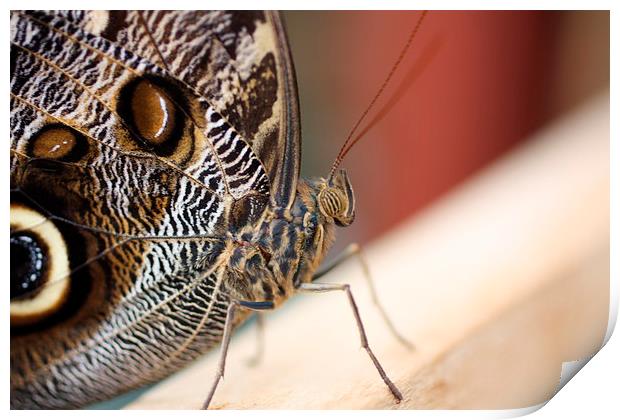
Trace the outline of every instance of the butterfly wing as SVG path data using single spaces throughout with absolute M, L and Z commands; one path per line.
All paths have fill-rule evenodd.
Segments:
M 294 76 L 279 16 L 271 13 L 213 12 L 79 12 L 14 12 L 11 16 L 11 321 L 11 404 L 13 408 L 42 407 L 54 408 L 79 406 L 109 397 L 160 378 L 186 364 L 220 340 L 229 298 L 224 287 L 227 234 L 258 222 L 268 205 L 283 207 L 290 205 L 299 170 L 299 126 Z
M 282 21 L 278 12 L 248 11 L 233 12 L 191 13 L 180 11 L 118 11 L 109 13 L 106 29 L 100 34 L 169 71 L 174 77 L 195 88 L 202 96 L 207 97 L 212 105 L 248 142 L 263 164 L 272 185 L 273 205 L 289 208 L 294 197 L 300 165 L 300 131 L 298 98 L 294 70 Z

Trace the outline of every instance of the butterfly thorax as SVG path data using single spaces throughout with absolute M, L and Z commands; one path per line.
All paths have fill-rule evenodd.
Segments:
M 299 285 L 310 281 L 332 245 L 335 238 L 335 225 L 346 226 L 354 221 L 354 198 L 352 188 L 345 172 L 341 171 L 338 176 L 328 180 L 322 178 L 314 179 L 301 179 L 297 186 L 295 201 L 290 209 L 270 209 L 257 229 L 255 228 L 242 233 L 232 240 L 230 249 L 229 276 L 229 293 L 239 299 L 274 302 L 276 306 L 295 292 Z

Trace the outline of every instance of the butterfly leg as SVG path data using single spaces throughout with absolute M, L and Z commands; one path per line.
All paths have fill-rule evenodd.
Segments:
M 400 334 L 387 314 L 384 308 L 381 304 L 378 298 L 366 259 L 358 243 L 351 244 L 329 264 L 317 271 L 313 277 L 312 282 L 326 274 L 349 258 L 354 256 L 357 257 L 362 267 L 363 273 L 373 302 L 377 308 L 385 323 L 393 336 L 402 344 L 407 348 L 411 350 L 415 349 L 414 345 Z
M 226 358 L 231 337 L 235 314 L 238 307 L 240 307 L 254 311 L 273 309 L 274 305 L 273 302 L 254 302 L 233 300 L 228 307 L 220 353 L 220 357 L 216 374 L 214 381 L 208 395 L 203 404 L 202 409 L 207 409 L 212 399 L 219 382 L 224 376 Z
M 383 368 L 369 346 L 364 327 L 354 298 L 348 284 L 336 284 L 314 283 L 304 283 L 299 286 L 298 290 L 305 292 L 319 293 L 340 290 L 346 293 L 357 324 L 361 342 L 361 346 L 365 349 L 381 377 L 398 403 L 404 398 L 401 393 L 394 383 L 388 377 Z
M 256 352 L 251 358 L 247 360 L 247 364 L 252 367 L 254 367 L 258 365 L 262 359 L 264 352 L 264 316 L 262 313 L 258 312 L 256 315 L 256 321 L 257 343 Z

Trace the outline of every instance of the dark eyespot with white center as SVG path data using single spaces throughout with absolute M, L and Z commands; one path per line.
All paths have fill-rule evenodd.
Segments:
M 10 225 L 11 229 L 10 240 L 10 299 L 11 327 L 20 327 L 34 324 L 52 315 L 62 307 L 67 297 L 69 290 L 69 260 L 66 246 L 62 235 L 52 222 L 39 213 L 25 206 L 12 204 L 10 211 Z
M 11 260 L 10 291 L 11 299 L 15 299 L 37 291 L 45 283 L 45 276 L 47 272 L 47 256 L 48 252 L 47 247 L 43 241 L 37 235 L 30 231 L 13 233 L 10 237 L 10 262 Z

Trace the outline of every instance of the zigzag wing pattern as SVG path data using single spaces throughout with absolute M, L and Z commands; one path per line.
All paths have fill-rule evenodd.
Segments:
M 11 202 L 34 209 L 52 222 L 61 233 L 69 251 L 70 272 L 52 281 L 70 280 L 70 291 L 62 307 L 43 321 L 11 329 L 11 407 L 72 408 L 112 396 L 160 378 L 188 363 L 220 340 L 229 299 L 226 283 L 224 237 L 239 226 L 258 222 L 269 202 L 273 161 L 267 168 L 260 157 L 261 145 L 279 131 L 281 95 L 276 75 L 275 41 L 265 16 L 228 13 L 167 14 L 126 12 L 122 19 L 98 12 L 12 12 L 11 17 Z M 141 111 L 130 100 L 139 96 L 139 88 L 162 101 L 166 118 L 176 118 L 165 143 L 145 142 L 143 123 L 130 117 Z M 70 154 L 59 156 L 57 149 L 68 142 L 73 145 Z M 58 135 L 68 136 L 66 143 L 58 143 Z M 255 78 L 256 72 L 270 73 L 267 77 Z

